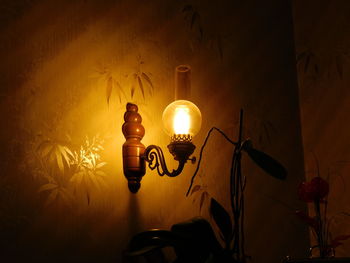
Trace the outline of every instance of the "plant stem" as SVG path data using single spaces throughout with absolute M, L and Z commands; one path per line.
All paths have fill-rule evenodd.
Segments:
M 318 224 L 317 234 L 318 244 L 320 255 L 321 258 L 325 258 L 327 255 L 326 246 L 324 236 L 324 232 L 322 219 L 320 205 L 320 200 L 315 200 L 314 202 L 314 206 L 316 215 L 316 219 Z

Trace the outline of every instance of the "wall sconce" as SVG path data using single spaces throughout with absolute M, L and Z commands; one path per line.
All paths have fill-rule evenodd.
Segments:
M 126 140 L 123 146 L 123 166 L 124 174 L 128 181 L 128 185 L 129 189 L 132 193 L 136 193 L 140 187 L 140 182 L 146 171 L 145 161 L 151 170 L 157 169 L 158 174 L 162 176 L 166 175 L 170 177 L 175 177 L 181 173 L 188 159 L 193 163 L 196 161 L 195 157 L 190 158 L 195 149 L 195 145 L 192 142 L 192 138 L 199 132 L 201 125 L 201 113 L 197 106 L 188 100 L 176 100 L 167 106 L 164 111 L 162 118 L 165 130 L 171 139 L 168 149 L 178 163 L 178 167 L 170 172 L 167 167 L 162 149 L 158 146 L 154 145 L 150 145 L 146 148 L 141 142 L 146 130 L 141 124 L 142 118 L 138 111 L 138 106 L 128 102 L 126 106 L 126 111 L 124 115 L 124 123 L 122 127 L 122 131 Z M 188 75 L 190 71 L 189 67 L 183 66 L 178 66 L 177 71 L 182 70 L 181 74 L 176 74 L 183 77 L 177 80 L 177 86 L 184 80 L 188 81 Z

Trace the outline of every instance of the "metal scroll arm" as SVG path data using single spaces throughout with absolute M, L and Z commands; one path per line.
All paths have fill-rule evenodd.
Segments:
M 167 167 L 162 149 L 158 146 L 154 145 L 149 145 L 145 150 L 143 157 L 146 162 L 148 162 L 148 165 L 151 170 L 157 169 L 158 175 L 162 176 L 166 175 L 170 177 L 175 177 L 179 175 L 182 171 L 187 160 L 188 159 L 182 159 L 178 160 L 179 164 L 177 169 L 170 172 L 169 171 Z

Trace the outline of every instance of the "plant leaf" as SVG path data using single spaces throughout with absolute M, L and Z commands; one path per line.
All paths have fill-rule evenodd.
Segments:
M 211 198 L 210 211 L 211 214 L 216 224 L 219 228 L 221 232 L 225 239 L 226 244 L 227 244 L 231 241 L 232 231 L 232 226 L 231 219 L 227 211 L 222 207 L 220 203 L 219 203 L 213 198 Z
M 113 85 L 113 79 L 111 75 L 107 80 L 106 93 L 106 97 L 107 103 L 109 106 L 109 103 L 112 91 Z
M 265 153 L 257 150 L 252 147 L 253 146 L 249 146 L 244 148 L 244 149 L 248 154 L 249 156 L 259 167 L 272 176 L 279 179 L 283 180 L 287 177 L 287 172 L 285 168 L 277 161 Z

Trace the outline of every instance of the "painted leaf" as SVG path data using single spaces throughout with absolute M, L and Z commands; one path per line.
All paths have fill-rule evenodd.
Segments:
M 145 97 L 143 85 L 141 78 L 138 76 L 137 77 L 138 83 L 142 93 L 143 97 L 144 100 L 145 98 Z
M 49 183 L 48 184 L 42 185 L 39 189 L 38 191 L 39 193 L 45 191 L 53 189 L 58 187 L 58 185 Z
M 107 80 L 106 93 L 106 97 L 107 103 L 109 106 L 109 103 L 112 91 L 113 85 L 113 79 L 111 75 Z
M 131 87 L 131 98 L 133 98 L 135 90 L 135 86 L 133 84 Z
M 96 165 L 96 169 L 97 169 L 101 168 L 107 164 L 106 162 L 102 162 Z
M 60 151 L 58 144 L 55 148 L 56 148 L 55 151 L 56 158 L 57 164 L 59 168 L 60 171 L 63 172 L 64 172 L 64 166 L 61 152 Z
M 39 144 L 36 150 L 41 156 L 43 158 L 45 158 L 49 153 L 52 149 L 53 145 L 49 140 L 45 140 Z
M 150 90 L 150 94 L 151 96 L 154 90 L 154 87 L 152 82 L 148 75 L 147 74 L 143 72 L 141 75 L 144 80 L 148 83 L 151 88 Z
M 82 182 L 83 177 L 84 173 L 85 172 L 81 171 L 77 173 L 76 173 L 71 177 L 70 181 L 72 182 L 76 182 L 77 184 L 81 184 Z
M 194 186 L 192 190 L 190 195 L 191 195 L 196 192 L 200 190 L 201 188 L 201 186 L 199 185 L 195 185 L 197 186 Z
M 117 90 L 120 104 L 121 102 L 122 97 L 123 95 L 125 99 L 126 95 L 123 89 L 119 83 L 118 81 L 114 80 L 114 86 Z
M 60 152 L 63 157 L 63 158 L 69 168 L 70 165 L 70 159 L 67 152 L 67 148 L 69 150 L 67 147 L 59 145 L 57 145 L 58 148 Z
M 106 175 L 106 173 L 100 170 L 95 172 L 96 174 L 97 175 L 101 177 L 105 177 Z
M 63 146 L 64 149 L 66 153 L 70 155 L 72 158 L 73 154 L 72 152 L 67 146 Z
M 47 206 L 54 202 L 56 199 L 58 194 L 58 190 L 57 188 L 53 190 L 49 195 L 45 203 L 45 206 Z
M 222 207 L 220 203 L 219 203 L 213 198 L 211 198 L 210 211 L 211 215 L 213 218 L 217 226 L 219 227 L 220 231 L 224 237 L 225 242 L 227 243 L 230 241 L 232 233 L 232 226 L 231 219 L 227 211 Z

